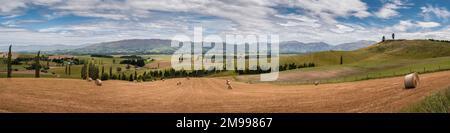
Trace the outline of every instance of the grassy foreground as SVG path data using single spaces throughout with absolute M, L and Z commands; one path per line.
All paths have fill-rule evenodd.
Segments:
M 404 109 L 402 112 L 411 113 L 450 113 L 450 87 L 448 87 L 448 88 L 444 90 L 427 97 L 425 99 L 418 103 Z

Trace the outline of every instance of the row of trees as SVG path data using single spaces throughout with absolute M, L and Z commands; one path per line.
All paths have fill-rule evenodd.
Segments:
M 121 67 L 116 67 L 116 73 L 113 73 L 113 69 L 111 65 L 109 68 L 109 74 L 104 71 L 105 67 L 103 65 L 101 68 L 101 72 L 99 66 L 91 62 L 88 64 L 84 64 L 81 70 L 81 78 L 84 79 L 91 78 L 95 80 L 99 78 L 102 80 L 108 80 L 110 79 L 115 80 L 136 81 L 134 80 L 141 81 L 151 81 L 161 79 L 170 78 L 193 77 L 201 77 L 222 72 L 227 70 L 218 70 L 214 69 L 208 70 L 204 69 L 200 70 L 188 70 L 190 71 L 182 70 L 169 69 L 161 70 L 145 71 L 141 74 L 138 74 L 136 70 L 134 70 L 134 73 L 125 74 L 124 72 L 121 72 Z M 309 67 L 313 67 L 316 65 L 313 63 L 306 63 L 298 65 L 294 63 L 279 65 L 279 71 L 283 71 L 288 70 Z M 239 70 L 235 69 L 236 74 L 256 74 L 267 73 L 271 72 L 271 69 L 266 70 L 259 67 L 257 67 L 256 70 L 249 70 L 248 68 L 244 70 Z
M 128 59 L 120 61 L 120 64 L 128 64 L 136 66 L 141 67 L 145 66 L 145 59 Z
M 40 55 L 40 51 L 38 51 L 38 52 L 34 59 L 34 64 L 33 62 L 32 66 L 35 70 L 35 77 L 38 78 L 40 77 L 41 64 L 40 63 L 41 56 Z M 10 45 L 8 51 L 8 55 L 6 63 L 7 63 L 7 78 L 11 78 L 12 76 L 12 63 L 13 65 L 12 56 L 12 49 L 11 51 L 12 45 Z
M 440 40 L 432 39 L 428 39 L 429 41 L 442 42 L 450 43 L 450 40 Z

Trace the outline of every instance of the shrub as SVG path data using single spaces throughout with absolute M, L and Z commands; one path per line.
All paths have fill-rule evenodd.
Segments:
M 449 87 L 443 91 L 439 92 L 425 98 L 425 99 L 418 103 L 404 109 L 404 112 L 411 112 L 430 113 L 449 113 L 450 111 L 450 87 Z
M 109 75 L 107 73 L 103 73 L 101 77 L 101 80 L 108 80 L 109 79 Z
M 89 56 L 94 57 L 110 58 L 113 58 L 113 56 L 107 55 L 93 54 Z

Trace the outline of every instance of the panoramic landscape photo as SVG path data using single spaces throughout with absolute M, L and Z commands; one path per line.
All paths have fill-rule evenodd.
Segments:
M 0 113 L 194 113 L 303 113 L 307 112 L 332 113 L 338 112 L 387 113 L 446 113 L 450 112 L 450 1 L 442 0 L 238 0 L 172 0 L 168 1 L 140 0 L 26 0 L 6 1 L 0 0 L 0 88 Z

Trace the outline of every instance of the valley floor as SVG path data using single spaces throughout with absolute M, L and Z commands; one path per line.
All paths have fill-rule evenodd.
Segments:
M 403 108 L 419 101 L 432 93 L 450 86 L 450 71 L 444 71 L 420 75 L 421 83 L 417 89 L 403 89 L 403 77 L 398 77 L 351 82 L 331 84 L 309 85 L 296 85 L 250 84 L 239 82 L 232 82 L 234 89 L 228 90 L 224 79 L 212 78 L 182 78 L 151 82 L 137 83 L 122 81 L 104 81 L 102 86 L 97 86 L 92 82 L 74 79 L 42 78 L 14 78 L 10 79 L 0 78 L 0 112 L 398 112 Z M 182 85 L 175 85 L 180 81 Z

